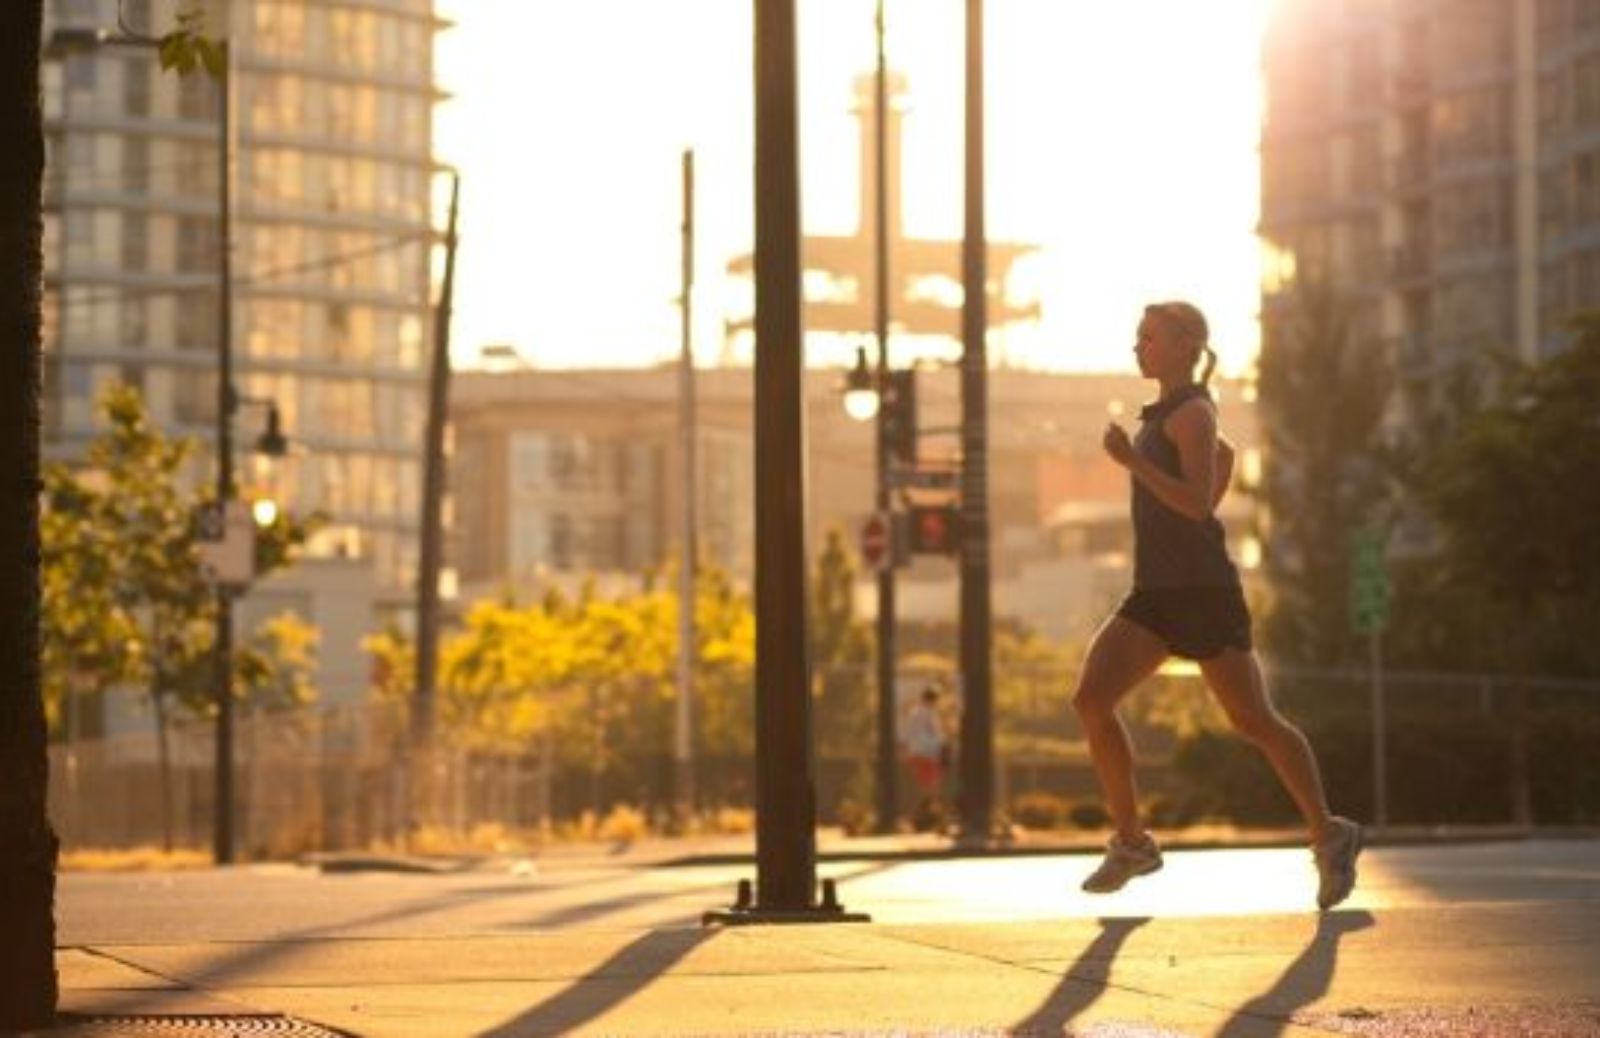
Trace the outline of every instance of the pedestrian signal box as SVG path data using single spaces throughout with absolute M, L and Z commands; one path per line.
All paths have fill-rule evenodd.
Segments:
M 909 510 L 909 532 L 912 552 L 916 554 L 955 555 L 961 550 L 961 529 L 959 509 L 953 505 L 915 506 Z

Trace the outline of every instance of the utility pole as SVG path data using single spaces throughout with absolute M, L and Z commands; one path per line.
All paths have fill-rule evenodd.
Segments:
M 219 219 L 218 224 L 218 323 L 217 478 L 215 491 L 219 513 L 225 518 L 234 495 L 232 420 L 237 404 L 233 386 L 232 345 L 232 267 L 234 74 L 235 66 L 232 39 L 224 39 L 218 42 L 222 57 L 218 94 Z M 217 605 L 215 635 L 215 698 L 217 709 L 214 772 L 214 860 L 218 865 L 234 861 L 233 727 L 232 662 L 234 588 L 220 579 L 216 587 Z
M 439 627 L 439 581 L 442 564 L 442 504 L 444 492 L 445 434 L 448 416 L 449 385 L 451 372 L 450 337 L 457 242 L 460 172 L 451 169 L 451 189 L 445 240 L 445 258 L 439 302 L 435 309 L 434 346 L 430 372 L 424 448 L 418 575 L 414 696 L 411 742 L 412 759 L 408 787 L 412 803 L 425 798 L 426 784 L 422 779 L 433 744 Z
M 888 410 L 880 396 L 888 389 L 889 369 L 888 325 L 890 305 L 889 286 L 889 207 L 887 180 L 887 123 L 888 117 L 885 0 L 877 0 L 875 24 L 876 44 L 874 145 L 875 159 L 875 211 L 874 234 L 875 278 L 875 334 L 877 342 L 877 383 L 880 400 L 876 418 L 876 513 L 887 520 L 891 513 L 890 454 L 888 439 Z M 895 832 L 898 803 L 896 784 L 896 701 L 895 697 L 896 647 L 895 552 L 891 524 L 887 564 L 878 568 L 876 617 L 878 713 L 876 832 L 883 834 Z
M 742 923 L 865 920 L 842 912 L 831 882 L 824 882 L 822 902 L 816 903 L 815 800 L 811 735 L 809 637 L 807 618 L 807 559 L 804 540 L 804 408 L 800 205 L 795 0 L 753 0 L 755 112 L 755 403 L 756 809 L 757 882 L 754 901 L 747 881 L 740 881 L 735 905 L 703 914 L 704 922 Z
M 960 578 L 960 614 L 963 709 L 960 728 L 962 841 L 985 844 L 990 838 L 993 762 L 991 692 L 992 628 L 987 495 L 987 281 L 984 168 L 983 0 L 966 0 L 965 180 L 962 255 L 963 288 L 962 433 L 962 539 Z
M 695 610 L 697 561 L 695 532 L 697 524 L 696 417 L 692 330 L 692 295 L 694 275 L 694 151 L 686 148 L 682 157 L 682 180 L 683 206 L 680 313 L 681 319 L 681 358 L 679 378 L 679 417 L 683 471 L 683 520 L 679 583 L 679 642 L 674 753 L 674 795 L 676 822 L 682 832 L 693 818 L 695 803 L 693 748 L 693 679 L 696 650 Z

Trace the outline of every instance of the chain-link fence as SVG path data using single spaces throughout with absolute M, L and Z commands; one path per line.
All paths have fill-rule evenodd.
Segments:
M 465 840 L 477 832 L 540 833 L 580 828 L 593 835 L 596 821 L 625 805 L 643 825 L 664 824 L 672 809 L 671 727 L 618 717 L 593 750 L 548 737 L 510 749 L 486 750 L 449 737 L 413 773 L 402 714 L 378 703 L 319 709 L 239 713 L 235 735 L 235 832 L 242 856 L 273 859 L 308 851 L 413 845 L 421 830 Z M 1385 739 L 1388 820 L 1397 824 L 1600 821 L 1600 682 L 1412 673 L 1385 676 Z M 209 847 L 214 815 L 214 741 L 210 721 L 171 723 L 164 753 L 153 731 L 51 747 L 51 814 L 67 848 Z M 1165 825 L 1216 818 L 1258 824 L 1293 821 L 1293 809 L 1257 753 L 1228 734 L 1224 717 L 1193 671 L 1158 675 L 1130 696 L 1122 709 L 1139 751 L 1141 792 Z M 995 810 L 1013 819 L 1046 805 L 1042 823 L 1064 822 L 1074 807 L 1089 805 L 1077 824 L 1094 824 L 1099 790 L 1070 701 L 1076 675 L 1058 667 L 1014 668 L 995 675 Z M 1318 754 L 1335 808 L 1370 820 L 1377 809 L 1371 678 L 1357 671 L 1269 671 L 1276 701 L 1306 730 Z M 867 825 L 875 802 L 877 688 L 869 667 L 834 668 L 818 676 L 813 713 L 816 801 L 822 824 Z M 748 754 L 700 745 L 694 768 L 697 805 L 706 813 L 749 814 L 755 773 Z M 928 685 L 941 690 L 940 709 L 953 753 L 941 793 L 952 806 L 960 797 L 960 694 L 947 675 L 908 671 L 901 683 L 899 713 Z M 901 818 L 911 818 L 920 796 L 902 759 L 896 773 Z

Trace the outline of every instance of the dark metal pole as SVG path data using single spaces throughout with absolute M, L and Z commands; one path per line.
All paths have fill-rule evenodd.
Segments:
M 747 881 L 741 881 L 737 901 L 729 910 L 703 913 L 704 923 L 866 921 L 866 915 L 842 912 L 830 881 L 824 881 L 821 904 L 816 902 L 815 809 L 811 732 L 807 570 L 804 530 L 804 401 L 795 0 L 754 0 L 755 159 L 755 486 L 756 736 L 755 743 L 757 892 L 752 904 Z
M 888 111 L 884 0 L 878 0 L 875 19 L 876 45 L 874 151 L 875 155 L 875 201 L 874 238 L 875 260 L 875 332 L 878 348 L 877 383 L 880 400 L 876 423 L 876 511 L 887 519 L 891 508 L 887 409 L 881 396 L 888 388 L 889 367 L 888 322 L 890 306 L 889 285 L 889 225 L 887 175 L 887 129 Z M 878 704 L 877 787 L 876 832 L 891 833 L 895 830 L 898 808 L 896 782 L 896 709 L 895 692 L 896 650 L 895 554 L 892 533 L 886 563 L 880 567 L 877 580 L 877 615 L 876 619 Z
M 961 786 L 962 838 L 967 841 L 987 841 L 990 833 L 993 765 L 991 691 L 991 613 L 987 486 L 987 382 L 986 378 L 987 282 L 984 169 L 983 0 L 966 0 L 965 217 L 962 257 L 964 295 L 962 317 L 964 350 L 962 366 L 962 542 L 960 596 L 961 658 L 964 706 L 961 718 Z
M 755 0 L 756 159 L 755 268 L 756 317 L 755 386 L 756 452 L 756 697 L 757 903 L 759 908 L 798 910 L 812 905 L 815 879 L 814 822 L 804 519 L 803 357 L 795 0 Z
M 693 362 L 692 307 L 694 244 L 694 151 L 686 148 L 682 157 L 682 236 L 680 322 L 681 351 L 679 409 L 683 478 L 683 525 L 679 588 L 679 649 L 677 667 L 678 700 L 676 705 L 673 778 L 676 824 L 686 827 L 693 816 L 695 801 L 693 754 L 693 676 L 696 636 L 694 611 L 697 561 L 695 540 L 697 500 L 695 379 Z
M 434 347 L 431 365 L 425 431 L 417 596 L 417 610 L 412 751 L 414 761 L 424 761 L 432 745 L 435 709 L 439 615 L 439 577 L 442 564 L 442 502 L 444 490 L 444 446 L 451 370 L 450 341 L 460 181 L 459 173 L 452 170 L 450 199 L 445 240 L 446 253 L 439 302 L 435 309 Z M 417 796 L 420 783 L 419 769 L 412 768 L 412 797 Z
M 236 404 L 232 370 L 232 281 L 231 268 L 233 189 L 234 56 L 231 39 L 219 42 L 223 60 L 219 84 L 218 141 L 219 165 L 219 250 L 217 470 L 216 497 L 225 524 L 234 492 L 231 423 Z M 231 663 L 232 649 L 232 587 L 218 582 L 215 638 L 215 695 L 217 710 L 215 757 L 214 858 L 217 864 L 230 864 L 234 859 L 233 810 L 233 707 Z

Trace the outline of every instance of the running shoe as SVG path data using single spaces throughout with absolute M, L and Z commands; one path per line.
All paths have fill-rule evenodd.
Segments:
M 1105 857 L 1099 866 L 1082 884 L 1082 890 L 1092 893 L 1110 893 L 1121 889 L 1130 879 L 1158 871 L 1163 864 L 1159 848 L 1148 833 L 1139 843 L 1129 843 L 1114 835 L 1108 843 Z
M 1362 848 L 1362 830 L 1359 824 L 1343 817 L 1335 816 L 1330 819 L 1328 831 L 1312 850 L 1319 875 L 1317 902 L 1320 909 L 1328 910 L 1346 899 L 1353 889 L 1356 879 L 1356 860 Z

